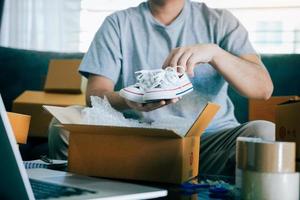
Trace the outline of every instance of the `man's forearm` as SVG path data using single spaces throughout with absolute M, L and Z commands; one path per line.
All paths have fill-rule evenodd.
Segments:
M 158 102 L 144 103 L 139 103 L 127 100 L 121 97 L 118 93 L 119 92 L 114 92 L 114 85 L 113 81 L 106 77 L 99 75 L 93 75 L 91 74 L 88 79 L 87 89 L 86 94 L 86 101 L 87 105 L 91 106 L 90 97 L 91 96 L 97 96 L 102 97 L 106 96 L 111 105 L 116 109 L 120 111 L 122 111 L 128 109 L 133 109 L 144 112 L 148 112 L 159 108 L 169 104 L 171 103 L 175 103 L 178 99 L 174 99 L 166 101 L 163 100 Z
M 254 55 L 249 55 L 249 58 L 243 59 L 245 58 L 240 58 L 229 53 L 217 46 L 214 46 L 215 55 L 210 63 L 239 93 L 244 96 L 251 98 L 264 99 L 268 99 L 271 95 L 273 90 L 273 86 L 272 81 L 267 71 L 263 66 L 263 64 L 258 60 L 260 59 L 256 59 Z M 254 56 L 253 63 L 251 60 Z
M 86 102 L 89 107 L 91 104 L 90 100 L 90 96 L 97 96 L 102 97 L 106 96 L 108 99 L 111 105 L 116 109 L 122 111 L 120 110 L 128 109 L 128 105 L 127 104 L 123 98 L 119 96 L 117 92 L 114 92 L 114 84 L 112 80 L 106 77 L 100 75 L 96 75 L 90 74 L 88 78 L 87 88 L 86 93 Z
M 91 106 L 90 97 L 91 96 L 97 96 L 102 97 L 106 96 L 111 105 L 116 109 L 120 111 L 122 111 L 128 109 L 129 109 L 129 107 L 125 101 L 121 96 L 119 96 L 118 92 L 110 91 L 91 91 L 86 94 L 86 99 L 87 105 Z

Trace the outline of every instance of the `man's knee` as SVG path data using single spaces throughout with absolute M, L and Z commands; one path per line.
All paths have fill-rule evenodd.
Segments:
M 69 138 L 69 132 L 65 130 L 61 127 L 59 122 L 54 118 L 53 118 L 49 126 L 48 139 L 49 153 L 49 157 L 53 159 L 67 159 L 68 142 Z
M 256 121 L 251 121 L 246 124 L 244 128 L 245 129 L 242 134 L 241 136 L 252 137 L 256 137 L 261 138 L 267 140 L 275 140 L 275 124 L 271 122 L 263 120 L 254 120 Z

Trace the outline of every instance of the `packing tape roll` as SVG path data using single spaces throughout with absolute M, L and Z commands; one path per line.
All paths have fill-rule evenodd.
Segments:
M 261 172 L 274 172 L 280 173 L 291 172 L 295 172 L 295 160 L 296 146 L 294 142 L 283 142 L 267 141 L 257 138 L 252 138 L 240 137 L 237 139 L 236 154 L 236 162 L 237 168 L 244 170 L 249 170 Z
M 242 181 L 241 196 L 243 200 L 299 200 L 299 173 L 266 173 L 250 171 L 242 171 Z
M 241 189 L 242 183 L 242 173 L 244 171 L 236 167 L 235 172 L 235 184 L 236 188 L 237 188 Z

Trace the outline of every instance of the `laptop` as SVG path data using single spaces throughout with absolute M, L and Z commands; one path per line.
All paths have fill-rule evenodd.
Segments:
M 148 199 L 162 197 L 167 195 L 167 191 L 163 189 L 116 181 L 77 175 L 67 172 L 38 168 L 25 170 L 17 144 L 0 94 L 0 97 L 0 151 L 0 199 L 18 200 L 35 199 L 108 199 L 118 199 L 122 200 L 131 199 Z

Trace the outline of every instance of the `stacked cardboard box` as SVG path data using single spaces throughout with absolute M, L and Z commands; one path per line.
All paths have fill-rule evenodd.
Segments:
M 250 99 L 249 102 L 249 121 L 256 120 L 265 120 L 270 121 L 275 123 L 275 114 L 276 106 L 281 103 L 288 101 L 288 100 L 297 98 L 297 96 L 276 96 L 272 97 L 268 100 L 264 100 Z
M 283 141 L 287 141 L 296 142 L 296 159 L 299 160 L 300 158 L 300 100 L 294 99 L 296 100 L 292 100 L 279 104 L 276 109 L 276 140 Z M 300 163 L 296 164 L 298 165 L 297 170 L 299 170 Z
M 300 96 L 279 96 L 277 97 L 271 97 L 268 101 L 258 100 L 249 100 L 249 120 L 259 120 L 259 119 L 271 121 L 276 124 L 276 140 L 279 141 L 296 142 L 296 169 L 299 173 L 300 169 Z
M 72 105 L 85 105 L 85 98 L 84 89 L 86 81 L 82 78 L 78 72 L 78 68 L 81 60 L 75 59 L 69 60 L 51 60 L 49 66 L 47 77 L 44 89 L 44 91 L 26 91 L 14 100 L 13 105 L 13 112 L 15 112 L 30 115 L 32 116 L 29 132 L 29 136 L 43 137 L 47 137 L 48 127 L 52 117 L 46 112 L 42 108 L 43 105 L 69 106 Z
M 31 116 L 27 115 L 24 115 L 16 113 L 8 112 L 7 114 L 16 139 L 17 143 L 22 144 L 26 144 L 27 140 Z
M 83 78 L 78 72 L 78 68 L 81 61 L 80 59 L 69 59 L 67 60 L 51 60 L 49 64 L 49 67 L 45 85 L 44 90 L 44 91 L 48 92 L 65 93 L 69 93 L 80 94 L 85 92 L 86 86 L 86 79 Z

